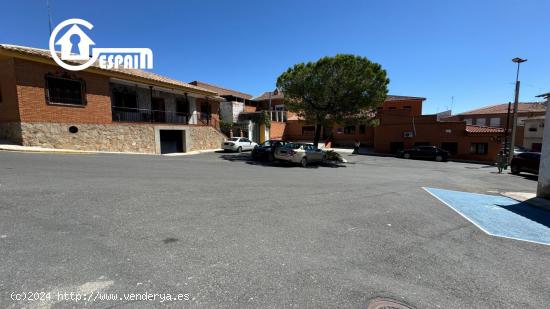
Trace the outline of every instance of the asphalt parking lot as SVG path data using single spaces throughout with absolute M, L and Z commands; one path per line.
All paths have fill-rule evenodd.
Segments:
M 491 194 L 503 191 L 535 192 L 537 177 L 495 173 L 497 168 L 474 164 L 450 162 L 444 163 L 367 156 L 346 156 L 350 163 L 342 166 L 315 166 L 308 168 L 258 163 L 248 159 L 248 153 L 238 154 L 212 153 L 180 157 L 94 154 L 82 155 L 0 152 L 0 308 L 63 308 L 147 308 L 152 307 L 201 308 L 364 308 L 371 298 L 391 297 L 417 308 L 548 308 L 550 301 L 550 246 L 489 236 L 422 189 L 428 187 Z M 117 300 L 77 302 L 69 300 L 13 301 L 10 294 L 31 291 L 97 293 L 180 293 L 188 295 L 188 299 L 175 302 Z

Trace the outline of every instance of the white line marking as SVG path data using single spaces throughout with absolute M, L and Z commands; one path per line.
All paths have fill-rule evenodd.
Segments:
M 489 232 L 475 222 L 459 211 L 443 200 L 436 195 L 431 192 L 425 187 L 420 187 L 423 189 L 428 193 L 447 206 L 467 220 L 488 235 L 492 236 L 522 241 L 539 244 L 543 245 L 550 246 L 550 244 L 531 240 L 529 240 L 513 237 L 501 235 L 493 234 Z M 482 195 L 484 194 L 474 193 L 470 193 L 473 194 Z

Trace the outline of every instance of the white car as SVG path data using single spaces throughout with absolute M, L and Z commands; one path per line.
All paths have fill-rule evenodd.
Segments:
M 286 161 L 294 163 L 299 163 L 302 167 L 306 167 L 309 163 L 314 162 L 320 162 L 324 160 L 326 153 L 322 150 L 318 148 L 311 144 L 301 143 L 289 143 L 284 146 L 277 148 L 274 154 L 274 158 L 277 160 Z
M 232 137 L 234 138 L 230 138 L 223 143 L 222 147 L 224 151 L 232 151 L 241 152 L 247 150 L 253 150 L 257 143 L 251 141 L 247 138 L 243 137 Z

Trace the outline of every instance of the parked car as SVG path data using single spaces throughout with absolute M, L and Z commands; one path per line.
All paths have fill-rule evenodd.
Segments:
M 411 149 L 403 150 L 399 151 L 397 155 L 399 157 L 407 159 L 429 159 L 437 161 L 447 161 L 449 157 L 449 152 L 440 148 L 433 146 L 418 146 Z
M 268 140 L 258 145 L 252 150 L 252 154 L 251 154 L 253 159 L 267 159 L 271 161 L 275 160 L 274 159 L 274 155 L 275 151 L 278 147 L 281 147 L 287 144 L 287 142 L 282 140 Z
M 251 141 L 247 138 L 243 137 L 234 137 L 227 140 L 223 143 L 223 150 L 227 152 L 228 151 L 232 151 L 241 152 L 245 150 L 252 150 L 258 144 L 256 143 Z
M 324 160 L 325 156 L 325 152 L 311 144 L 299 143 L 289 143 L 281 147 L 276 148 L 274 155 L 274 159 L 284 161 L 295 163 L 299 163 L 302 167 L 306 167 L 309 163 L 314 162 L 320 162 Z
M 512 158 L 511 165 L 511 173 L 516 175 L 522 172 L 530 173 L 538 175 L 540 162 L 540 152 L 523 152 Z
M 514 156 L 521 154 L 519 153 L 530 152 L 530 150 L 524 147 L 519 145 L 515 145 L 514 148 Z

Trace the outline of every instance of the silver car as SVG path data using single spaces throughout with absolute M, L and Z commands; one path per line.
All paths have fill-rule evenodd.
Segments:
M 227 140 L 223 143 L 222 147 L 224 151 L 235 151 L 240 153 L 242 151 L 249 150 L 253 150 L 257 143 L 251 141 L 247 138 L 243 137 L 234 137 Z
M 277 148 L 273 157 L 277 160 L 285 161 L 295 163 L 299 163 L 302 167 L 306 167 L 309 163 L 314 162 L 322 162 L 325 158 L 325 152 L 311 144 L 303 143 L 289 143 L 282 147 Z

